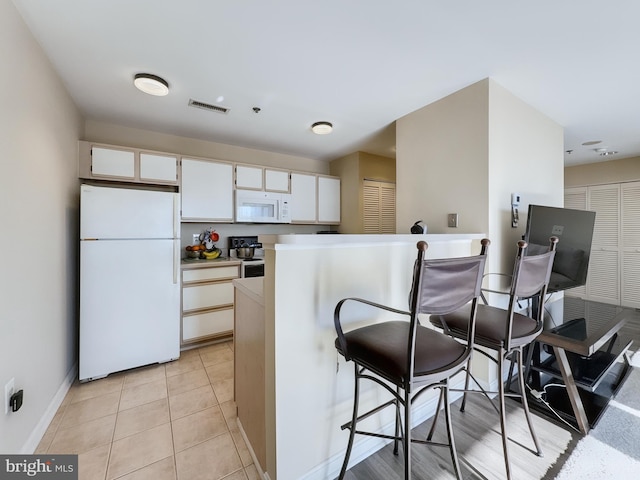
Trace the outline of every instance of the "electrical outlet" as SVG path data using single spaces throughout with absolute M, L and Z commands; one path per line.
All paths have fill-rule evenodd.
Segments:
M 458 214 L 456 213 L 452 213 L 448 214 L 448 227 L 450 227 L 454 228 L 458 227 Z
M 192 237 L 192 245 L 196 245 L 200 243 L 199 236 L 199 234 L 193 234 Z
M 13 394 L 15 390 L 15 379 L 13 378 L 5 385 L 4 394 L 5 392 L 4 399 L 4 408 L 5 414 L 9 414 L 10 408 L 9 410 L 10 399 Z

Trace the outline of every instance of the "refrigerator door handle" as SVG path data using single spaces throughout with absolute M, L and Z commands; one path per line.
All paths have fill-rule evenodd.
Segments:
M 179 208 L 179 195 L 174 193 L 173 202 L 173 238 L 178 238 L 179 236 L 178 230 L 179 222 L 180 209 Z
M 180 268 L 180 239 L 174 239 L 174 245 L 173 268 L 173 284 L 178 284 L 178 275 Z

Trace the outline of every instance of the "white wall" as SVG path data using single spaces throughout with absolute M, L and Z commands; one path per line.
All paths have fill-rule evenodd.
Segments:
M 3 175 L 0 202 L 2 273 L 0 281 L 0 394 L 4 397 L 4 385 L 13 377 L 17 388 L 24 390 L 24 403 L 20 411 L 6 415 L 0 408 L 0 453 L 32 453 L 55 410 L 57 397 L 69 374 L 73 374 L 77 353 L 77 235 L 78 215 L 77 142 L 82 133 L 81 117 L 61 82 L 10 1 L 0 0 L 0 55 L 3 73 L 0 77 L 0 155 Z

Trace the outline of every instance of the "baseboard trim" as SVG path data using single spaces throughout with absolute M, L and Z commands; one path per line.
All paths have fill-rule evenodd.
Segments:
M 240 419 L 236 417 L 236 421 L 239 428 L 240 433 L 244 440 L 251 456 L 259 476 L 263 480 L 269 480 L 268 474 L 260 464 L 255 453 L 251 444 L 245 432 Z
M 33 454 L 44 436 L 50 424 L 62 403 L 65 397 L 78 375 L 78 363 L 76 362 L 69 371 L 40 420 L 19 452 L 22 454 Z

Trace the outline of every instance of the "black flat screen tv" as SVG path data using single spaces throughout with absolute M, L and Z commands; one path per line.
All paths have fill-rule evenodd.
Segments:
M 529 245 L 527 249 L 527 254 L 534 254 L 547 250 L 550 236 L 557 236 L 559 240 L 548 290 L 550 292 L 564 290 L 586 284 L 596 213 L 591 211 L 535 205 L 529 205 L 526 233 L 524 239 Z

